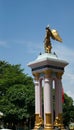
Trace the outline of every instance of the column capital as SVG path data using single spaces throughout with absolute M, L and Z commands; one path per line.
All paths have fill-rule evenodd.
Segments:
M 34 78 L 35 80 L 39 80 L 39 75 L 41 75 L 37 72 L 35 73 L 33 73 Z
M 43 73 L 45 74 L 45 78 L 50 78 L 51 76 L 52 71 L 50 70 L 44 70 Z
M 56 76 L 58 79 L 62 79 L 63 72 L 58 72 L 57 71 Z

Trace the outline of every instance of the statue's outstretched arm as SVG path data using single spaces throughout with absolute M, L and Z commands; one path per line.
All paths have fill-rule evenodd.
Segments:
M 54 39 L 60 42 L 62 42 L 62 39 L 59 34 L 55 29 L 52 29 L 51 31 L 54 37 Z

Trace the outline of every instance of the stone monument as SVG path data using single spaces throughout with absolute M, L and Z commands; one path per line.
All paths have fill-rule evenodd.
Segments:
M 52 53 L 51 51 L 52 47 L 50 39 L 51 38 L 60 42 L 62 42 L 62 40 L 57 31 L 53 29 L 54 30 L 50 30 L 49 26 L 47 26 L 46 29 L 46 35 L 44 41 L 44 48 L 45 52 L 44 53 L 39 55 L 34 61 L 30 62 L 29 62 L 28 66 L 31 67 L 32 73 L 34 77 L 35 82 L 35 123 L 34 130 L 38 130 L 42 125 L 44 130 L 51 130 L 55 128 L 53 127 L 59 127 L 57 128 L 63 129 L 62 112 L 62 76 L 64 73 L 64 69 L 68 64 L 67 62 L 63 60 L 58 58 L 55 53 Z M 53 81 L 54 83 L 55 95 L 55 99 L 54 103 L 55 105 L 53 107 Z M 44 109 L 42 109 L 42 91 L 43 89 L 43 99 Z M 43 86 L 42 85 L 42 84 L 43 80 L 44 82 Z

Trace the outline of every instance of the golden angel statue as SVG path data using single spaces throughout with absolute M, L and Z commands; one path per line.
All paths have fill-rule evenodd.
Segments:
M 52 39 L 57 41 L 62 42 L 62 41 L 61 37 L 60 37 L 58 32 L 54 29 L 50 30 L 49 26 L 47 26 L 46 29 L 46 35 L 44 40 L 44 44 L 45 52 L 47 53 L 51 53 L 51 47 L 52 49 L 50 38 L 52 38 Z

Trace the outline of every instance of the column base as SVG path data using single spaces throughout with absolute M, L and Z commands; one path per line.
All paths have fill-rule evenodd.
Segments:
M 55 118 L 54 127 L 60 128 L 61 130 L 65 130 L 63 123 L 62 117 L 62 113 L 60 113 L 59 112 L 58 117 Z
M 51 124 L 46 124 L 44 128 L 44 130 L 53 130 L 53 128 Z
M 39 124 L 39 114 L 35 114 L 35 123 L 34 130 L 36 130 L 40 127 Z
M 44 114 L 46 115 L 46 123 L 44 127 L 44 130 L 53 130 L 52 123 L 52 115 L 53 114 L 49 113 Z
M 39 114 L 35 114 L 35 125 L 33 130 L 38 130 L 41 126 L 43 123 L 42 117 L 39 116 Z
M 62 113 L 59 113 L 58 116 L 60 122 L 60 126 L 61 130 L 64 130 L 65 129 L 63 123 Z

